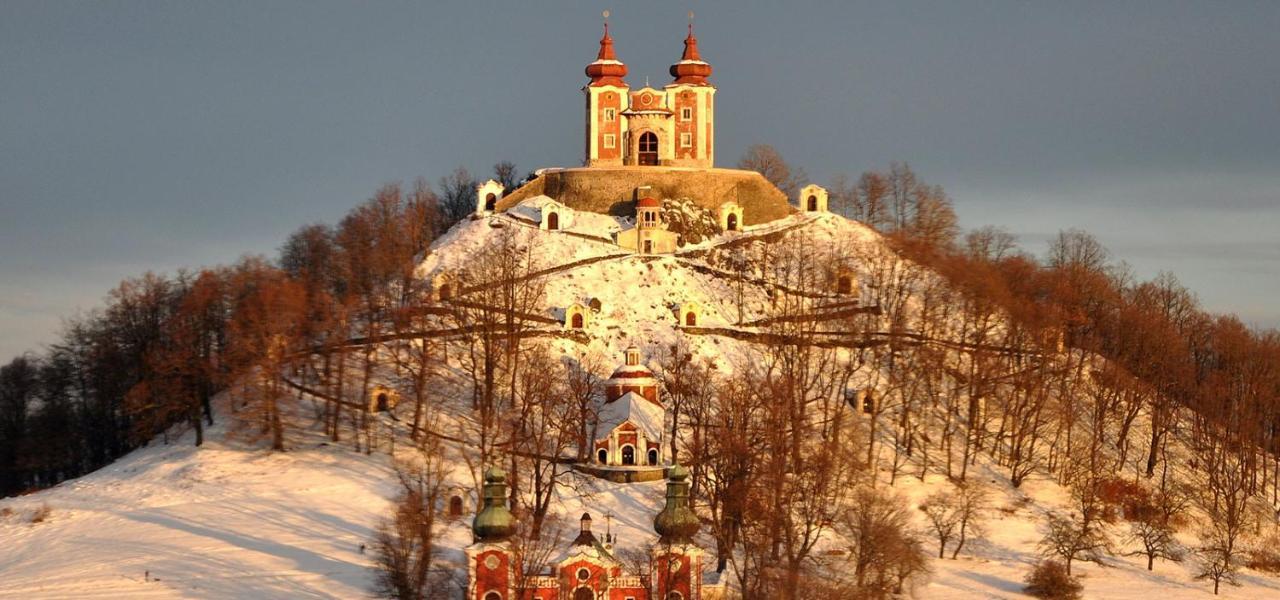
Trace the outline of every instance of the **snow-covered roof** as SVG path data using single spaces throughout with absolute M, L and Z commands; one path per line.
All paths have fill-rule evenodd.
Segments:
M 540 222 L 542 218 L 542 212 L 547 209 L 551 209 L 564 211 L 566 206 L 546 195 L 537 195 L 522 201 L 508 210 L 508 212 L 531 221 Z
M 643 432 L 647 438 L 654 440 L 661 440 L 665 417 L 665 410 L 660 406 L 648 400 L 634 392 L 628 392 L 616 400 L 605 404 L 601 408 L 599 414 L 599 430 L 601 435 L 606 435 L 624 423 L 630 422 Z

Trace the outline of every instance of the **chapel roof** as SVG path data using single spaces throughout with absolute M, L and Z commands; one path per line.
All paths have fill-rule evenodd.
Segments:
M 601 407 L 598 418 L 600 435 L 605 435 L 622 425 L 629 422 L 642 431 L 649 440 L 661 440 L 665 419 L 665 409 L 659 405 L 634 392 L 628 392 L 616 400 L 605 404 Z

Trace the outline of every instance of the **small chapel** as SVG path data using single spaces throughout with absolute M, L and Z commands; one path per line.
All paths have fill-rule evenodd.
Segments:
M 598 465 L 627 468 L 642 467 L 662 467 L 661 459 L 665 449 L 663 432 L 666 419 L 666 411 L 659 397 L 657 381 L 651 371 L 641 363 L 640 350 L 633 346 L 625 351 L 625 363 L 617 368 L 605 383 L 605 402 L 599 411 L 598 427 L 601 437 L 593 441 Z

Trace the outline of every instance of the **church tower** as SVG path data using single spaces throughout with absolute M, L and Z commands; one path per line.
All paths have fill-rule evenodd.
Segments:
M 697 599 L 702 597 L 702 587 L 703 551 L 692 541 L 699 528 L 698 517 L 688 505 L 689 485 L 688 481 L 689 471 L 678 463 L 669 470 L 665 507 L 654 519 L 654 528 L 660 537 L 651 554 L 654 581 L 655 598 L 678 598 Z
M 505 473 L 495 468 L 491 468 L 485 473 L 483 491 L 483 508 L 473 519 L 472 529 L 474 541 L 465 551 L 467 557 L 469 585 L 467 595 L 468 600 L 489 600 L 511 598 L 514 585 L 514 560 L 509 540 L 515 531 L 515 518 L 506 506 L 506 494 Z
M 712 74 L 712 67 L 700 57 L 692 22 L 690 22 L 681 60 L 670 67 L 669 72 L 675 80 L 664 88 L 674 117 L 672 141 L 674 145 L 674 157 L 670 163 L 674 166 L 709 168 L 713 166 L 714 112 L 714 96 L 716 89 L 707 79 Z
M 623 164 L 624 134 L 626 130 L 623 113 L 625 101 L 629 94 L 629 88 L 623 78 L 627 73 L 627 66 L 617 59 L 606 21 L 604 25 L 604 33 L 596 60 L 588 65 L 585 71 L 591 81 L 583 88 L 586 106 L 585 166 L 619 166 Z

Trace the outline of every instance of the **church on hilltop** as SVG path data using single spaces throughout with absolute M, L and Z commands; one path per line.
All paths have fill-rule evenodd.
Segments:
M 681 59 L 668 69 L 674 80 L 660 90 L 647 85 L 634 90 L 626 83 L 627 67 L 617 56 L 606 23 L 597 58 L 585 68 L 590 81 L 583 89 L 586 105 L 585 165 L 590 166 L 663 166 L 709 168 L 713 165 L 714 113 L 715 88 L 708 80 L 713 68 L 700 57 L 691 22 Z
M 581 88 L 584 104 L 584 140 L 582 166 L 540 169 L 514 191 L 491 179 L 476 187 L 476 218 L 505 214 L 549 232 L 572 231 L 575 212 L 590 212 L 614 216 L 631 225 L 612 235 L 617 246 L 641 254 L 671 254 L 690 241 L 687 235 L 667 220 L 671 211 L 704 211 L 720 232 L 742 232 L 750 227 L 788 217 L 796 212 L 826 212 L 826 192 L 811 185 L 794 201 L 756 171 L 715 167 L 716 87 L 711 83 L 712 65 L 703 58 L 691 23 L 688 29 L 680 58 L 668 68 L 671 79 L 666 85 L 633 87 L 627 82 L 628 66 L 622 61 L 606 21 L 596 56 L 585 68 L 586 84 Z M 705 230 L 696 239 L 705 239 Z

